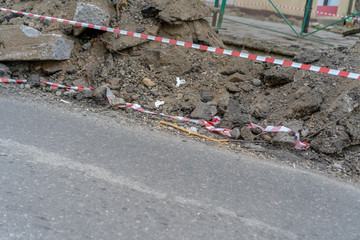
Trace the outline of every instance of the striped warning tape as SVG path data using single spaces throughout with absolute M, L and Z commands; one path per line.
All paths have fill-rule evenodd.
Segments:
M 60 88 L 67 89 L 72 89 L 78 91 L 85 90 L 89 90 L 93 91 L 95 89 L 91 88 L 84 87 L 72 86 L 68 86 L 60 84 L 49 82 L 43 81 L 39 81 L 42 83 L 50 86 L 54 89 Z M 24 79 L 14 79 L 4 78 L 0 78 L 0 83 L 27 83 L 28 81 Z
M 309 143 L 303 142 L 300 141 L 300 134 L 297 132 L 295 132 L 288 128 L 283 126 L 268 126 L 265 128 L 262 127 L 258 125 L 251 123 L 249 127 L 250 128 L 258 128 L 262 130 L 260 131 L 267 132 L 274 132 L 272 133 L 284 132 L 289 133 L 294 132 L 296 137 L 296 139 L 295 148 L 301 150 L 306 150 L 310 147 Z
M 89 90 L 93 91 L 95 89 L 91 88 L 75 86 L 68 86 L 55 83 L 50 82 L 40 81 L 40 82 L 50 86 L 55 89 L 59 88 L 68 89 L 72 89 L 78 91 L 85 90 Z
M 12 79 L 4 78 L 0 78 L 0 83 L 27 83 L 27 80 L 22 80 Z
M 187 42 L 175 40 L 154 36 L 138 33 L 117 29 L 91 24 L 50 17 L 29 13 L 23 12 L 2 8 L 0 8 L 1 11 L 4 11 L 31 17 L 49 20 L 72 25 L 77 26 L 94 29 L 115 33 L 134 37 L 146 39 L 159 42 L 181 46 L 223 54 L 228 55 L 265 62 L 302 69 L 329 74 L 332 75 L 350 78 L 353 79 L 360 79 L 360 74 L 321 67 L 289 61 L 251 54 L 229 50 L 218 48 L 195 44 Z
M 261 3 L 251 2 L 249 3 L 227 3 L 226 5 L 231 7 L 235 7 L 254 6 L 268 6 L 272 7 L 273 6 L 269 3 Z M 312 10 L 312 13 L 325 16 L 330 16 L 342 18 L 346 18 L 349 16 L 343 15 L 332 13 L 325 12 L 314 10 Z M 296 7 L 283 5 L 275 4 L 274 4 L 277 8 L 281 8 L 291 10 L 300 11 L 305 12 L 305 9 Z M 212 2 L 206 2 L 207 5 L 209 5 L 213 6 L 215 4 Z M 358 20 L 360 19 L 356 17 L 351 17 L 351 19 Z

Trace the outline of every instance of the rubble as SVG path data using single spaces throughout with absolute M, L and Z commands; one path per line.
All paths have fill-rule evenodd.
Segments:
M 10 77 L 12 73 L 10 69 L 5 65 L 0 63 L 0 77 L 9 78 L 10 78 Z
M 216 107 L 210 105 L 210 104 L 199 101 L 196 106 L 196 107 L 191 114 L 190 117 L 196 119 L 203 119 L 209 121 L 212 119 L 212 116 L 215 116 L 217 111 L 216 112 Z
M 10 77 L 28 79 L 30 85 L 39 84 L 40 79 L 67 85 L 94 87 L 96 91 L 62 92 L 62 98 L 69 98 L 94 103 L 106 104 L 106 86 L 110 88 L 118 103 L 130 102 L 139 104 L 148 110 L 161 111 L 166 114 L 210 120 L 215 113 L 223 119 L 219 127 L 233 129 L 233 138 L 243 141 L 261 142 L 263 148 L 285 149 L 301 154 L 294 150 L 295 135 L 286 133 L 260 133 L 246 127 L 252 122 L 264 126 L 285 126 L 301 133 L 301 137 L 310 142 L 312 154 L 317 161 L 334 156 L 344 158 L 351 149 L 358 149 L 360 142 L 360 88 L 359 81 L 277 65 L 170 45 L 138 38 L 93 30 L 71 34 L 74 28 L 62 24 L 33 20 L 11 14 L 0 13 L 0 32 L 10 30 L 16 32 L 9 37 L 1 34 L 0 39 L 6 39 L 5 48 L 0 45 L 0 61 L 5 61 L 7 68 L 0 64 L 0 73 Z M 184 0 L 129 0 L 126 8 L 120 10 L 120 16 L 114 7 L 106 0 L 80 2 L 76 1 L 66 2 L 50 0 L 46 7 L 36 1 L 28 1 L 14 0 L 12 4 L 5 3 L 5 7 L 24 10 L 56 17 L 71 18 L 78 14 L 77 20 L 131 31 L 200 44 L 221 47 L 225 47 L 215 32 L 203 18 L 209 14 L 209 9 L 199 0 L 190 1 Z M 300 52 L 293 61 L 347 71 L 359 72 L 360 42 L 350 48 L 336 47 L 323 51 L 317 50 Z M 84 6 L 93 5 L 91 15 L 85 11 L 75 10 L 77 6 Z M 347 162 L 354 174 L 360 163 Z M 158 99 L 167 103 L 156 109 L 155 103 Z M 48 44 L 40 47 L 37 37 Z M 10 52 L 18 57 L 10 59 L 6 53 Z M 186 81 L 178 85 L 177 79 Z M 58 39 L 62 39 L 56 47 Z
M 110 22 L 110 15 L 106 10 L 94 5 L 85 3 L 83 2 L 77 2 L 77 5 L 75 14 L 73 19 L 76 21 L 81 22 L 97 25 L 104 26 L 108 26 Z M 73 34 L 74 36 L 78 36 L 83 33 L 86 29 L 87 28 L 78 27 L 74 27 Z

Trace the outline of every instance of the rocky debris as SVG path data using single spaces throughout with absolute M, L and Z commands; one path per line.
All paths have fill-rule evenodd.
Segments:
M 10 78 L 11 74 L 11 70 L 5 65 L 0 63 L 0 77 L 6 78 Z
M 251 116 L 246 108 L 236 100 L 232 99 L 230 99 L 228 103 L 228 105 L 226 109 L 226 113 L 224 114 L 223 119 L 220 125 L 220 127 L 224 128 L 228 128 L 231 129 L 237 127 L 242 127 L 247 124 L 248 126 L 251 121 Z
M 162 24 L 160 29 L 158 35 L 168 38 L 183 41 L 204 45 L 217 47 L 224 48 L 223 43 L 219 40 L 217 35 L 215 31 L 211 28 L 209 28 L 209 23 L 205 20 L 195 20 L 197 21 L 184 22 L 176 25 L 165 23 Z
M 235 128 L 233 129 L 232 129 L 231 133 L 231 137 L 235 139 L 240 139 L 241 135 L 240 129 L 239 128 Z
M 147 23 L 145 25 L 133 20 L 133 15 L 127 12 L 123 12 L 118 26 L 126 26 L 127 31 L 137 32 L 143 34 L 157 36 L 161 25 L 154 19 L 148 19 L 143 21 Z M 112 52 L 117 52 L 137 46 L 149 41 L 149 40 L 141 38 L 137 38 L 129 36 L 121 36 L 117 34 L 111 33 L 105 33 L 103 37 L 107 49 Z
M 70 94 L 76 96 L 76 99 L 79 101 L 92 99 L 94 96 L 94 92 L 90 90 L 81 90 L 83 91 L 75 92 L 70 92 L 73 94 Z M 103 90 L 101 88 L 100 91 L 97 92 L 96 100 L 100 101 L 101 102 L 103 101 L 103 97 L 106 97 L 101 95 Z M 75 93 L 77 94 L 74 94 Z
M 41 64 L 41 68 L 45 73 L 50 75 L 60 71 L 64 71 L 62 70 L 67 69 L 67 65 L 68 65 L 66 61 L 59 62 L 57 61 L 46 61 Z
M 262 81 L 259 79 L 254 78 L 252 81 L 252 84 L 255 86 L 261 86 L 262 85 Z
M 252 142 L 254 141 L 255 136 L 252 132 L 250 128 L 247 126 L 245 126 L 241 128 L 240 134 L 241 136 L 245 141 Z
M 311 146 L 318 151 L 323 153 L 330 154 L 334 154 L 339 153 L 345 148 L 350 146 L 351 145 L 351 141 L 350 136 L 346 133 L 345 128 L 345 127 L 337 125 L 337 126 L 325 130 L 311 141 Z
M 126 105 L 126 103 L 124 99 L 122 98 L 116 98 L 118 97 L 114 98 L 111 102 L 111 105 L 114 106 Z
M 118 89 L 120 88 L 120 84 L 121 80 L 120 78 L 112 78 L 108 81 L 109 87 L 110 89 L 115 90 L 113 89 Z
M 203 102 L 211 102 L 214 98 L 214 96 L 213 92 L 208 89 L 204 90 L 203 89 L 200 93 L 202 103 Z
M 159 49 L 153 49 L 146 51 L 146 62 L 150 69 L 156 72 L 165 72 L 179 76 L 183 75 L 191 70 L 192 68 L 191 62 L 188 55 L 186 49 L 182 49 L 176 46 L 165 46 Z
M 281 125 L 288 127 L 286 128 L 290 128 L 292 131 L 291 133 L 281 132 L 276 133 L 272 140 L 273 144 L 278 145 L 280 145 L 289 149 L 293 148 L 296 142 L 296 139 L 295 132 L 299 132 L 302 128 L 303 130 L 303 121 L 299 120 L 292 120 Z
M 93 94 L 92 98 L 96 103 L 103 104 L 106 102 L 106 96 L 107 88 L 106 86 L 102 86 L 97 88 L 93 91 Z
M 326 106 L 326 113 L 328 113 L 328 116 L 330 120 L 335 120 L 341 118 L 341 117 L 354 111 L 360 104 L 360 86 L 356 86 L 357 84 L 354 86 L 350 86 L 344 89 L 338 97 Z
M 109 26 L 110 20 L 110 14 L 104 9 L 98 6 L 82 2 L 78 2 L 77 4 L 76 11 L 74 16 L 74 20 L 80 22 L 103 26 Z M 73 36 L 78 36 L 83 33 L 86 29 L 87 28 L 78 27 L 74 27 L 73 32 Z
M 203 1 L 199 0 L 187 1 L 189 0 L 153 0 L 152 4 L 143 9 L 143 12 L 150 12 L 152 16 L 157 12 L 156 16 L 160 21 L 172 24 L 180 24 L 186 21 L 193 21 L 202 19 L 209 16 L 211 12 L 209 7 L 207 7 Z
M 235 73 L 231 75 L 227 78 L 227 81 L 232 82 L 242 82 L 246 81 L 246 75 L 238 73 Z
M 0 41 L 3 47 L 0 47 L 0 61 L 22 61 L 45 60 L 62 60 L 69 59 L 74 46 L 74 42 L 63 37 L 57 34 L 42 34 L 36 29 L 23 25 L 19 26 L 5 25 L 0 25 L 0 32 L 6 32 L 6 34 L 0 34 Z
M 27 79 L 28 84 L 33 87 L 39 87 L 40 85 L 40 77 L 38 76 L 39 75 L 34 74 L 30 75 Z
M 196 107 L 193 111 L 190 116 L 192 118 L 199 119 L 203 119 L 209 121 L 213 118 L 212 117 L 216 115 L 216 107 L 210 105 L 210 104 L 199 101 L 196 106 Z
M 312 89 L 308 86 L 304 86 L 300 88 L 294 93 L 294 99 L 289 105 L 289 112 L 287 115 L 288 118 L 301 118 L 307 116 L 308 116 L 319 110 L 321 105 L 323 101 L 323 93 L 318 91 L 318 89 Z
M 143 84 L 149 88 L 155 87 L 156 85 L 152 80 L 148 78 L 144 78 L 142 81 Z
M 275 65 L 269 69 L 264 72 L 264 80 L 266 84 L 270 86 L 274 86 L 281 85 L 293 82 L 294 78 L 294 76 L 297 70 L 293 68 L 288 67 L 288 68 L 280 66 L 281 65 Z
M 270 64 L 183 47 L 170 45 L 144 39 L 92 30 L 88 30 L 76 37 L 72 36 L 73 27 L 54 22 L 40 21 L 17 16 L 6 18 L 9 13 L 2 13 L 0 17 L 0 28 L 10 27 L 19 29 L 22 24 L 37 30 L 28 30 L 32 34 L 52 39 L 54 34 L 67 34 L 75 43 L 69 59 L 64 61 L 21 61 L 9 61 L 5 62 L 13 78 L 31 79 L 30 73 L 37 75 L 37 79 L 66 85 L 95 87 L 96 91 L 60 91 L 62 97 L 85 102 L 107 104 L 105 94 L 107 85 L 115 96 L 115 103 L 137 103 L 150 110 L 176 116 L 210 119 L 215 113 L 222 118 L 221 127 L 233 129 L 233 138 L 252 141 L 255 136 L 261 146 L 275 145 L 277 149 L 283 148 L 326 165 L 333 156 L 342 160 L 341 165 L 350 168 L 353 174 L 360 175 L 360 164 L 352 159 L 359 159 L 360 134 L 359 81 L 314 72 Z M 206 15 L 206 8 L 202 9 L 203 1 L 149 0 L 127 0 L 128 5 L 118 13 L 108 0 L 84 1 L 93 4 L 109 15 L 109 23 L 104 25 L 126 30 L 205 45 L 224 47 L 215 32 L 202 17 Z M 304 51 L 293 59 L 293 61 L 347 71 L 360 72 L 360 40 L 355 46 L 348 48 L 330 48 L 326 51 Z M 14 0 L 3 3 L 5 7 L 59 17 L 74 16 L 78 1 L 62 1 L 48 0 L 46 6 L 40 1 L 28 1 Z M 295 139 L 294 133 L 261 133 L 256 129 L 246 129 L 250 122 L 265 126 L 275 126 L 282 125 L 295 130 L 301 130 L 301 139 L 311 144 L 312 150 L 303 153 L 294 149 Z M 16 51 L 20 48 L 22 40 L 31 45 L 34 37 L 24 37 L 12 36 L 11 41 L 16 42 Z M 52 54 L 49 49 L 41 47 L 34 50 L 37 54 Z M 166 102 L 156 110 L 155 104 L 157 100 Z M 57 92 L 48 86 L 43 86 L 44 91 Z M 177 80 L 185 79 L 185 83 L 176 87 Z M 0 52 L 7 50 L 6 44 L 0 45 Z M 150 79 L 147 84 L 143 83 L 144 78 Z M 141 116 L 134 113 L 133 117 Z M 66 48 L 61 47 L 61 53 Z

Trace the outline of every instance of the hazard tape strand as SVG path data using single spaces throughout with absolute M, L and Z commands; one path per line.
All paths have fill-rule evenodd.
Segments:
M 2 11 L 13 13 L 46 20 L 59 22 L 76 26 L 82 27 L 115 33 L 123 35 L 135 37 L 170 44 L 192 48 L 205 51 L 218 53 L 228 55 L 265 62 L 301 69 L 333 75 L 338 76 L 354 79 L 360 79 L 360 74 L 321 67 L 289 61 L 267 57 L 251 54 L 207 46 L 181 41 L 160 37 L 149 35 L 133 32 L 117 29 L 91 24 L 68 20 L 45 16 L 29 13 L 12 10 L 10 9 L 0 8 L 1 12 Z
M 85 90 L 89 90 L 93 91 L 94 90 L 93 88 L 74 86 L 68 86 L 56 83 L 49 82 L 43 81 L 39 81 L 42 83 L 51 86 L 51 88 L 55 89 L 60 88 L 66 89 L 70 89 L 78 91 Z M 0 78 L 0 83 L 28 83 L 28 80 L 22 79 L 16 79 L 4 78 Z

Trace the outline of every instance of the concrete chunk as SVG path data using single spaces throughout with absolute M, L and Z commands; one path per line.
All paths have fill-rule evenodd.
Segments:
M 104 26 L 108 26 L 110 22 L 110 16 L 108 12 L 100 7 L 82 2 L 78 2 L 74 18 L 75 22 L 76 21 L 87 23 Z M 79 36 L 84 30 L 85 32 L 85 28 L 79 27 L 75 27 L 74 30 L 73 35 L 75 36 Z
M 63 37 L 57 34 L 44 34 L 33 28 L 23 25 L 0 25 L 0 32 L 6 34 L 0 34 L 0 41 L 2 44 L 0 47 L 0 61 L 23 61 L 46 60 L 65 60 L 70 58 L 71 52 L 74 46 L 74 42 Z

